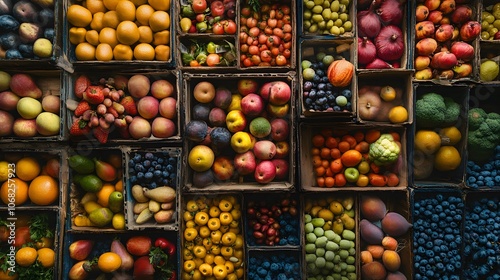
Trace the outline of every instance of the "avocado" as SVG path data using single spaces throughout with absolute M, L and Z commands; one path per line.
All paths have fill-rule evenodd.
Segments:
M 69 158 L 69 166 L 78 173 L 83 174 L 89 174 L 95 171 L 95 165 L 93 160 L 92 160 L 87 157 L 79 155 L 74 155 Z
M 82 189 L 87 192 L 91 192 L 95 193 L 101 190 L 103 186 L 103 183 L 101 179 L 97 176 L 93 174 L 88 174 L 90 175 L 86 175 L 81 179 L 79 180 L 79 184 Z

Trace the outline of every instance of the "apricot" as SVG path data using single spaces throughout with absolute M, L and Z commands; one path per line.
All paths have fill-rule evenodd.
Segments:
M 359 151 L 352 149 L 347 151 L 342 154 L 341 159 L 342 164 L 346 167 L 351 167 L 355 166 L 360 163 L 362 159 L 362 155 Z

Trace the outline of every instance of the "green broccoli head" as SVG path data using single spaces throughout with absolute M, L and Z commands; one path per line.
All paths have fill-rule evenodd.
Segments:
M 415 114 L 418 127 L 427 127 L 431 128 L 438 127 L 443 124 L 445 120 L 445 116 L 446 106 L 444 100 L 442 96 L 436 93 L 427 93 L 423 95 L 416 101 L 415 108 Z
M 475 130 L 479 128 L 479 127 L 484 121 L 487 117 L 487 114 L 483 109 L 479 108 L 474 108 L 469 110 L 468 114 L 469 130 Z
M 457 122 L 457 121 L 459 117 L 461 108 L 459 104 L 452 99 L 452 98 L 447 97 L 443 99 L 445 104 L 446 110 L 444 114 L 445 114 L 445 123 L 451 125 Z

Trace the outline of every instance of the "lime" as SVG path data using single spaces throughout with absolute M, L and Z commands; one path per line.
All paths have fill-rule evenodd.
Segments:
M 95 168 L 94 161 L 92 160 L 87 157 L 79 155 L 74 155 L 69 158 L 69 162 L 68 163 L 70 167 L 78 173 L 83 174 L 89 174 L 93 172 Z
M 102 180 L 97 176 L 93 174 L 91 174 L 84 176 L 79 182 L 80 186 L 84 191 L 91 192 L 95 193 L 102 189 L 103 185 Z

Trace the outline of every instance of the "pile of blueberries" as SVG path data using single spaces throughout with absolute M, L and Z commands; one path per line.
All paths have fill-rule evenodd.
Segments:
M 462 199 L 459 194 L 451 192 L 434 194 L 426 193 L 425 197 L 417 197 L 421 195 L 417 193 L 414 194 L 413 216 L 414 218 L 413 227 L 414 239 L 413 237 L 414 271 L 415 279 L 427 280 L 436 279 L 460 279 L 462 261 L 461 256 L 462 237 L 461 232 L 464 204 Z
M 464 279 L 500 279 L 500 201 L 498 198 L 498 192 L 495 198 L 481 198 L 467 203 L 464 230 L 464 261 L 465 259 Z
M 316 62 L 312 61 L 311 68 L 316 72 L 311 81 L 304 81 L 303 86 L 303 94 L 304 106 L 306 110 L 325 111 L 348 112 L 352 112 L 352 105 L 351 101 L 352 97 L 352 93 L 350 89 L 344 88 L 336 88 L 330 83 L 326 74 L 328 66 L 321 62 Z
M 154 152 L 156 153 L 148 152 L 144 153 L 136 152 L 132 154 L 128 162 L 129 170 L 128 174 L 131 185 L 137 184 L 152 189 L 162 186 L 169 186 L 176 189 L 177 165 L 177 158 L 170 155 L 168 151 Z
M 487 163 L 479 164 L 472 161 L 468 161 L 466 170 L 467 178 L 467 186 L 477 189 L 477 188 L 488 187 L 500 186 L 500 145 L 495 148 L 494 156 Z
M 296 280 L 301 279 L 300 267 L 298 258 L 296 257 L 298 252 L 276 252 L 272 254 L 266 253 L 257 254 L 249 257 L 249 263 L 247 279 L 258 280 Z

